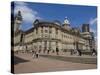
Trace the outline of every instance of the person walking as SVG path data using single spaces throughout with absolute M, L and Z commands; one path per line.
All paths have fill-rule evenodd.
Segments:
M 39 58 L 39 54 L 37 50 L 35 53 L 36 58 Z
M 82 55 L 81 50 L 78 49 L 77 52 L 78 50 L 78 55 L 81 56 Z
M 98 55 L 97 54 L 97 53 L 95 49 L 92 49 L 92 56 Z
M 32 50 L 32 57 L 35 58 L 36 58 L 36 46 L 34 46 L 34 48 Z
M 36 51 L 32 50 L 32 57 L 35 58 L 35 52 Z
M 60 49 L 56 48 L 56 54 L 59 55 L 59 50 Z
M 34 48 L 34 58 L 38 58 L 39 56 L 38 50 L 36 46 Z
M 48 48 L 47 53 L 48 55 L 50 51 L 50 50 Z
M 74 50 L 72 48 L 70 54 L 71 55 L 75 54 L 74 53 Z

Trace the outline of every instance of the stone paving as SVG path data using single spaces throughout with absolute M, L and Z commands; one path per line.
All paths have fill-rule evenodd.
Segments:
M 18 62 L 18 60 L 14 62 L 16 62 L 18 63 L 14 65 L 14 73 L 27 73 L 42 72 L 57 71 L 61 71 L 76 70 L 91 69 L 96 69 L 97 67 L 97 65 L 95 64 L 90 64 L 76 63 L 71 62 L 67 61 L 64 61 L 52 59 L 43 57 L 40 56 L 38 59 L 34 58 L 33 59 L 31 54 L 23 53 L 18 53 L 20 54 L 15 54 L 15 56 L 24 60 L 28 60 L 24 62 L 25 61 L 21 62 Z

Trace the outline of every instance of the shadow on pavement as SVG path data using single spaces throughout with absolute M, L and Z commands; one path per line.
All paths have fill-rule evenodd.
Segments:
M 68 57 L 58 56 L 46 55 L 40 55 L 43 57 L 54 59 L 58 60 L 71 62 L 75 63 L 79 63 L 90 64 L 97 64 L 97 58 L 85 58 L 73 57 Z
M 28 61 L 30 60 L 27 60 L 20 58 L 16 56 L 13 56 L 13 58 L 11 62 L 13 62 L 12 65 L 16 65 L 20 63 L 30 62 Z

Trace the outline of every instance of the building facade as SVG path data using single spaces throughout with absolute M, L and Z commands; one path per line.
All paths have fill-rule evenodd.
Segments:
M 14 42 L 14 51 L 21 50 L 39 50 L 44 51 L 49 50 L 53 50 L 55 51 L 57 47 L 60 51 L 67 50 L 65 51 L 70 51 L 72 49 L 78 50 L 76 49 L 82 50 L 86 50 L 90 51 L 93 47 L 94 41 L 93 36 L 94 38 L 93 33 L 91 36 L 91 32 L 89 30 L 89 24 L 83 24 L 82 31 L 78 28 L 72 28 L 67 18 L 66 17 L 64 21 L 62 25 L 59 21 L 56 21 L 50 22 L 44 21 L 38 20 L 38 19 L 34 21 L 33 26 L 32 28 L 28 30 L 23 32 L 24 31 L 18 30 L 18 26 L 17 29 L 16 33 L 15 31 Z M 17 24 L 16 22 L 22 21 L 22 19 L 17 19 L 17 21 L 15 21 L 16 26 Z M 19 23 L 18 24 L 19 26 Z

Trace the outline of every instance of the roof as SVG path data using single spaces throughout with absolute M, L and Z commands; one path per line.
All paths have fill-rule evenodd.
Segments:
M 35 29 L 39 27 L 41 27 L 46 26 L 44 27 L 48 26 L 46 27 L 50 26 L 48 27 L 54 27 L 58 29 L 59 29 L 64 32 L 72 35 L 76 35 L 82 37 L 83 38 L 85 38 L 81 36 L 83 35 L 81 35 L 79 30 L 78 29 L 79 28 L 72 28 L 70 31 L 64 28 L 63 25 L 60 25 L 56 23 L 53 21 L 54 22 L 50 21 L 46 21 L 40 20 L 35 20 L 33 24 L 34 24 L 34 27 L 33 27 L 23 33 L 27 34 L 31 32 Z M 75 31 L 77 30 L 78 32 Z

